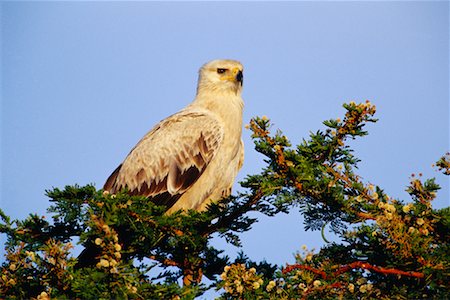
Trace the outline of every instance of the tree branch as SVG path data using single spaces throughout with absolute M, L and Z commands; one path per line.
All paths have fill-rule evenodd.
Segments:
M 331 279 L 336 276 L 340 274 L 344 273 L 352 269 L 361 268 L 366 270 L 370 270 L 375 272 L 387 275 L 398 275 L 419 278 L 424 278 L 424 274 L 420 272 L 408 271 L 403 271 L 398 269 L 392 268 L 385 268 L 372 265 L 366 262 L 358 261 L 345 265 L 341 266 L 329 276 L 324 271 L 312 267 L 307 265 L 295 264 L 286 266 L 282 271 L 283 275 L 297 269 L 310 271 L 320 276 L 324 279 Z

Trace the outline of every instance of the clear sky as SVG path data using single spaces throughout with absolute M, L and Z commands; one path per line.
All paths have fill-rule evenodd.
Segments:
M 198 68 L 210 59 L 227 58 L 240 60 L 245 66 L 244 96 L 246 124 L 252 116 L 266 115 L 296 144 L 313 131 L 323 128 L 322 121 L 343 116 L 342 102 L 368 100 L 377 105 L 379 122 L 368 126 L 369 136 L 351 143 L 361 161 L 359 171 L 365 181 L 380 185 L 392 197 L 410 200 L 404 191 L 411 173 L 423 173 L 425 177 L 435 177 L 442 188 L 434 207 L 449 206 L 449 180 L 430 167 L 449 148 L 449 2 L 421 2 L 77 2 L 1 2 L 1 73 L 2 77 L 1 112 L 1 208 L 14 218 L 23 218 L 32 212 L 44 215 L 49 203 L 43 192 L 47 189 L 68 185 L 93 183 L 99 188 L 138 140 L 160 120 L 184 107 L 194 98 Z M 243 234 L 243 250 L 254 260 L 266 259 L 270 262 L 280 264 L 293 261 L 293 254 L 304 244 L 318 248 L 322 243 L 319 232 L 305 232 L 298 211 L 272 218 L 262 217 L 251 232 Z M 258 172 L 263 165 L 262 156 L 254 151 L 249 131 L 245 130 L 246 159 L 239 178 Z M 231 256 L 239 250 L 216 240 L 215 244 L 226 249 Z

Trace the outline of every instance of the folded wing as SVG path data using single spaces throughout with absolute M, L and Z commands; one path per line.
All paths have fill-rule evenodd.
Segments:
M 140 195 L 148 197 L 158 205 L 165 205 L 169 208 L 180 198 L 182 194 L 192 186 L 204 172 L 220 147 L 223 137 L 223 128 L 218 120 L 206 112 L 189 112 L 185 111 L 174 115 L 162 121 L 147 134 L 142 139 L 129 154 L 121 165 L 110 175 L 104 186 L 104 190 L 115 193 L 126 188 L 131 195 Z

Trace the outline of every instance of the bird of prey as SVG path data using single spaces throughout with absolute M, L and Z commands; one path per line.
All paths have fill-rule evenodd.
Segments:
M 202 212 L 209 203 L 230 195 L 234 180 L 243 163 L 244 149 L 241 137 L 243 105 L 241 94 L 243 82 L 243 66 L 236 60 L 214 60 L 200 67 L 196 97 L 187 107 L 161 121 L 141 139 L 124 160 L 114 171 L 107 180 L 103 189 L 113 194 L 126 188 L 131 195 L 142 195 L 159 205 L 166 205 L 168 214 L 180 210 L 194 209 Z

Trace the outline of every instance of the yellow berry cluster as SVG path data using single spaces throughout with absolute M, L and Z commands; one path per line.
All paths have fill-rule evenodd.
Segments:
M 67 288 L 66 282 L 68 282 L 74 277 L 67 271 L 69 264 L 73 261 L 68 257 L 69 251 L 73 247 L 71 243 L 63 243 L 50 238 L 44 245 L 40 247 L 39 251 L 33 251 L 25 250 L 26 244 L 23 243 L 13 251 L 8 251 L 6 257 L 9 262 L 9 265 L 0 269 L 2 274 L 0 277 L 0 295 L 7 293 L 7 291 L 17 285 L 23 285 L 27 281 L 36 279 L 32 276 L 20 276 L 25 269 L 38 269 L 42 270 L 44 274 L 39 277 L 39 282 L 44 286 L 45 290 L 36 297 L 43 300 L 48 299 L 51 292 L 51 288 L 48 283 L 51 278 L 55 277 L 59 278 L 63 289 Z
M 101 231 L 103 237 L 98 237 L 93 241 L 96 245 L 101 247 L 102 253 L 96 266 L 98 268 L 102 268 L 109 269 L 109 272 L 113 274 L 118 274 L 118 266 L 121 259 L 121 252 L 122 248 L 119 243 L 118 236 L 114 229 L 109 226 L 95 216 L 92 216 L 92 219 L 97 228 Z
M 224 267 L 224 271 L 220 277 L 224 282 L 223 286 L 226 293 L 230 294 L 231 296 L 238 297 L 242 295 L 244 291 L 256 290 L 260 289 L 263 282 L 261 275 L 256 274 L 256 269 L 254 268 L 247 269 L 244 264 L 232 264 L 234 265 Z

